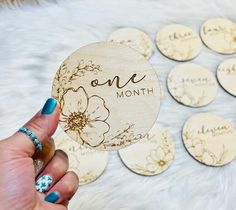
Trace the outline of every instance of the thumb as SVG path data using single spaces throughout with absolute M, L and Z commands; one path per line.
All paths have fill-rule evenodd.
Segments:
M 50 138 L 54 133 L 58 125 L 59 119 L 59 108 L 56 100 L 52 98 L 49 98 L 46 102 L 41 110 L 30 120 L 22 127 L 24 127 L 28 129 L 34 134 L 35 134 L 38 140 L 40 140 L 41 144 L 45 141 L 49 140 Z M 30 138 L 29 136 L 24 133 L 20 132 L 16 132 L 13 136 L 8 138 L 8 144 L 10 144 L 11 149 L 13 149 L 16 154 L 21 156 L 24 157 L 32 157 L 36 150 L 36 148 L 33 142 Z

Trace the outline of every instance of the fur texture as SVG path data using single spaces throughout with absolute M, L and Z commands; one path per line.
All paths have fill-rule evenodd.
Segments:
M 0 10 L 0 38 L 1 42 L 0 49 L 0 114 L 0 137 L 3 138 L 9 135 L 18 128 L 39 109 L 50 95 L 52 83 L 55 73 L 62 62 L 70 53 L 80 47 L 93 42 L 105 40 L 112 31 L 121 26 L 132 26 L 144 29 L 153 40 L 159 28 L 170 23 L 180 23 L 188 25 L 198 31 L 203 21 L 212 17 L 226 17 L 236 22 L 236 0 L 214 0 L 210 1 L 200 0 L 156 0 L 121 0 L 117 1 L 101 0 L 90 0 L 84 1 L 72 0 L 70 1 L 60 1 L 56 4 L 41 0 L 41 7 L 25 6 L 13 10 L 8 8 Z M 164 86 L 165 98 L 158 119 L 162 123 L 167 127 L 175 138 L 176 150 L 176 158 L 169 170 L 159 176 L 151 177 L 143 177 L 130 172 L 121 162 L 116 152 L 111 152 L 108 165 L 104 174 L 95 182 L 89 185 L 81 187 L 69 205 L 71 210 L 200 210 L 236 210 L 236 160 L 227 166 L 219 168 L 206 167 L 190 157 L 184 148 L 181 138 L 181 129 L 186 119 L 195 113 L 209 111 L 223 116 L 236 128 L 236 117 L 235 113 L 236 99 L 228 94 L 219 86 L 218 93 L 216 100 L 208 106 L 198 109 L 188 108 L 177 103 L 168 93 L 165 84 Z M 226 56 L 217 54 L 203 46 L 201 54 L 193 62 L 203 65 L 215 73 L 217 65 L 223 60 L 235 56 Z M 172 61 L 162 56 L 154 45 L 155 52 L 150 61 L 154 66 L 160 78 L 164 84 L 168 73 L 178 62 Z

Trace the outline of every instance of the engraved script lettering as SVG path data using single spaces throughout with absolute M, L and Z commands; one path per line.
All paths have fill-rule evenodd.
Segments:
M 208 134 L 212 134 L 212 136 L 218 136 L 224 134 L 233 132 L 230 130 L 230 126 L 226 125 L 221 125 L 216 127 L 210 128 L 206 128 L 203 124 L 201 128 L 201 129 L 196 132 L 199 134 L 204 135 Z
M 135 84 L 136 83 L 138 83 L 142 81 L 146 76 L 145 74 L 142 78 L 138 79 L 136 78 L 137 76 L 137 74 L 133 74 L 128 81 L 123 84 L 121 84 L 120 78 L 119 76 L 115 76 L 113 79 L 109 79 L 106 81 L 101 83 L 97 80 L 99 79 L 92 80 L 91 83 L 92 87 L 102 86 L 106 85 L 111 86 L 115 83 L 115 84 L 118 89 L 122 89 L 123 88 L 131 82 Z

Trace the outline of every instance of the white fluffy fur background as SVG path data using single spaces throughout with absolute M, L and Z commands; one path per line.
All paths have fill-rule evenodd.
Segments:
M 89 0 L 85 1 L 75 0 L 59 1 L 55 4 L 44 1 L 40 7 L 24 6 L 14 9 L 0 9 L 0 134 L 0 138 L 6 137 L 16 130 L 43 106 L 44 102 L 50 95 L 52 80 L 61 62 L 72 52 L 78 48 L 92 42 L 105 40 L 112 31 L 121 26 L 132 26 L 144 29 L 153 41 L 157 31 L 163 26 L 170 23 L 182 23 L 190 26 L 197 32 L 203 21 L 213 17 L 226 17 L 236 22 L 236 0 L 135 0 Z M 186 119 L 195 113 L 209 111 L 223 116 L 236 127 L 236 98 L 228 94 L 219 86 L 217 98 L 213 103 L 206 107 L 198 109 L 189 108 L 178 104 L 169 94 L 164 85 L 165 97 L 158 120 L 167 127 L 175 138 L 177 152 L 175 161 L 168 171 L 158 176 L 152 177 L 143 177 L 130 172 L 121 162 L 116 152 L 111 152 L 108 165 L 104 174 L 95 182 L 86 186 L 81 186 L 70 205 L 70 210 L 204 210 L 236 210 L 236 160 L 227 166 L 219 168 L 207 167 L 192 159 L 185 150 L 181 138 L 181 129 Z M 216 54 L 204 46 L 200 55 L 193 62 L 203 65 L 215 73 L 217 65 L 225 59 L 233 57 Z M 161 80 L 165 83 L 167 74 L 178 62 L 169 60 L 161 55 L 155 48 L 155 53 L 150 61 L 154 66 Z

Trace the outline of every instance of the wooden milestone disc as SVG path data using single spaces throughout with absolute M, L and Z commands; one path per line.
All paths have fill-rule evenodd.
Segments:
M 221 166 L 227 164 L 232 161 L 235 157 L 236 151 L 236 132 L 228 122 L 223 118 L 213 114 L 209 113 L 201 113 L 194 115 L 188 119 L 184 126 L 182 135 L 184 144 L 189 153 L 197 160 L 200 162 L 210 166 Z
M 211 49 L 219 53 L 224 54 L 231 54 L 236 53 L 236 24 L 231 21 L 227 19 L 219 18 L 214 18 L 206 21 L 202 24 L 200 32 L 201 37 L 206 46 Z
M 229 93 L 233 95 L 234 96 L 236 96 L 236 58 L 233 58 L 226 60 L 220 64 L 217 70 L 217 76 L 218 80 L 223 88 Z
M 179 61 L 185 61 L 190 60 L 196 57 L 200 52 L 202 47 L 202 43 L 197 33 L 195 32 L 190 28 L 186 26 L 178 24 L 171 24 L 162 28 L 157 34 L 156 38 L 156 42 L 157 46 L 162 54 L 171 59 Z
M 57 137 L 55 140 L 55 143 L 56 149 L 60 149 L 66 152 L 69 158 L 69 170 L 71 170 L 75 172 L 79 177 L 80 181 L 80 185 L 83 185 L 88 184 L 96 180 L 104 171 L 107 165 L 108 159 L 108 152 L 104 151 L 92 150 L 79 144 L 71 139 L 65 132 L 61 132 Z
M 131 48 L 117 43 L 105 42 L 101 42 L 88 45 L 79 49 L 69 56 L 63 63 L 59 69 L 54 80 L 52 92 L 52 96 L 57 99 L 61 110 L 60 123 L 65 132 L 74 140 L 84 145 L 94 149 L 107 150 L 116 150 L 122 148 L 138 141 L 142 135 L 149 131 L 155 122 L 159 111 L 161 98 L 160 84 L 156 74 L 149 62 L 139 53 Z
M 181 64 L 177 66 L 172 70 L 168 76 L 167 84 L 169 90 L 171 94 L 178 102 L 187 106 L 194 107 L 200 107 L 208 104 L 213 101 L 217 93 L 217 82 L 213 74 L 208 70 L 199 65 L 191 63 L 184 63 L 186 64 Z
M 156 123 L 152 128 L 147 134 L 143 136 L 142 140 L 135 144 L 123 149 L 119 150 L 119 154 L 121 159 L 126 166 L 132 171 L 138 174 L 147 176 L 151 176 L 159 174 L 163 172 L 169 168 L 174 159 L 175 153 L 175 149 L 174 142 L 171 136 L 167 130 L 159 124 Z
M 136 28 L 133 28 L 127 27 L 125 28 L 121 28 L 115 31 L 109 36 L 108 41 L 117 43 L 124 44 L 136 50 L 140 53 L 147 59 L 149 59 L 151 56 L 153 51 L 152 42 L 146 33 Z

